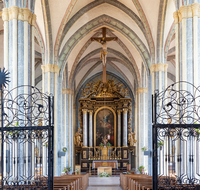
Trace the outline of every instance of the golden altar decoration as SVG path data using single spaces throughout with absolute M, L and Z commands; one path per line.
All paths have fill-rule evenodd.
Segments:
M 132 128 L 131 127 L 132 119 L 132 100 L 130 97 L 130 93 L 128 88 L 119 80 L 110 75 L 107 74 L 107 82 L 105 83 L 102 82 L 102 76 L 100 76 L 88 82 L 82 90 L 79 101 L 79 115 L 78 117 L 81 134 L 83 133 L 83 114 L 82 109 L 92 110 L 94 114 L 93 118 L 94 124 L 94 137 L 93 141 L 94 143 L 94 147 L 99 146 L 97 145 L 96 144 L 96 118 L 97 112 L 103 109 L 107 109 L 111 110 L 114 116 L 114 142 L 112 145 L 113 147 L 117 147 L 116 136 L 116 126 L 117 114 L 117 110 L 123 110 L 123 108 L 127 108 L 128 110 L 128 129 Z M 76 141 L 76 144 L 83 144 L 81 143 L 77 143 Z M 128 132 L 129 134 L 129 129 Z

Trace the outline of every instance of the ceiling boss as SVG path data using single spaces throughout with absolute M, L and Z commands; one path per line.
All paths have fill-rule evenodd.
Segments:
M 102 59 L 103 67 L 103 83 L 106 83 L 107 79 L 106 81 L 106 65 L 107 49 L 107 42 L 112 41 L 117 41 L 118 38 L 116 37 L 106 37 L 106 29 L 104 26 L 102 29 L 102 37 L 95 37 L 91 38 L 91 41 L 96 41 L 102 45 L 102 51 L 100 52 L 101 54 L 100 58 Z

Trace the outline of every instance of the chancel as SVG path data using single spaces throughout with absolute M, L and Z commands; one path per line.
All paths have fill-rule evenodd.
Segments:
M 0 0 L 0 132 L 0 189 L 63 189 L 88 190 L 108 186 L 118 189 L 197 189 L 200 184 L 200 118 L 199 114 L 200 76 L 200 36 L 200 0 L 66 0 Z

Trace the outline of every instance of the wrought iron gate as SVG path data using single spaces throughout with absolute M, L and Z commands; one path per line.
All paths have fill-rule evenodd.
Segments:
M 160 93 L 155 93 L 152 99 L 153 103 L 153 189 L 194 189 L 199 187 L 200 181 L 200 88 L 197 88 L 191 84 L 186 82 L 179 82 L 170 86 L 164 91 Z
M 1 183 L 0 185 L 1 189 L 53 189 L 53 147 L 54 149 L 53 132 L 53 112 L 54 108 L 53 101 L 53 97 L 42 93 L 35 87 L 29 86 L 21 86 L 9 91 L 0 89 L 1 93 L 1 118 L 0 122 L 1 126 L 0 131 L 0 162 Z

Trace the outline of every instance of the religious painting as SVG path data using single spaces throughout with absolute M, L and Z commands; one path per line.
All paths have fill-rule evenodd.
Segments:
M 109 109 L 105 108 L 98 111 L 96 117 L 96 146 L 99 146 L 101 142 L 102 143 L 106 146 L 106 144 L 109 142 L 113 147 L 114 145 L 114 126 L 114 115 L 112 111 Z

